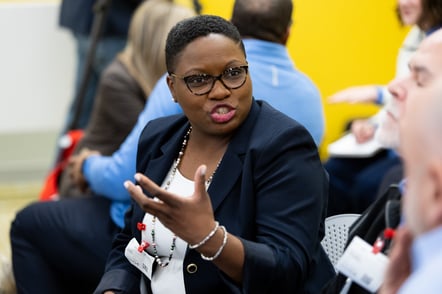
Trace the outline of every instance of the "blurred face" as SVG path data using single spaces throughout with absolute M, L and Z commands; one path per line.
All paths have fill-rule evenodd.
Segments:
M 375 134 L 375 139 L 382 145 L 387 148 L 397 149 L 400 143 L 399 124 L 399 120 L 400 116 L 406 97 L 397 95 L 393 92 L 395 91 L 390 89 L 393 95 L 393 99 L 387 102 L 383 109 L 384 110 L 381 114 L 380 124 Z
M 168 85 L 175 100 L 179 103 L 192 125 L 193 131 L 200 131 L 209 135 L 230 135 L 239 127 L 246 118 L 250 110 L 252 99 L 252 89 L 250 77 L 247 73 L 244 83 L 234 89 L 225 86 L 230 82 L 235 84 L 235 77 L 241 75 L 240 67 L 248 64 L 239 45 L 232 40 L 220 34 L 211 34 L 197 39 L 187 45 L 178 59 L 174 75 L 168 77 Z M 216 79 L 211 90 L 207 94 L 197 95 L 191 92 L 186 82 L 197 86 L 206 79 L 204 75 L 218 76 L 222 75 L 221 80 Z
M 442 30 L 434 33 L 424 41 L 410 62 L 410 75 L 396 82 L 393 86 L 399 88 L 407 97 L 400 122 L 401 146 L 401 153 L 404 159 L 406 172 L 407 182 L 406 196 L 404 198 L 404 211 L 407 222 L 415 235 L 425 232 L 433 227 L 437 208 L 433 199 L 436 183 L 431 171 L 435 152 L 439 154 L 439 150 L 434 151 L 433 138 L 441 135 L 435 133 L 435 126 L 441 105 L 439 100 L 442 99 L 442 53 Z
M 422 14 L 422 0 L 398 0 L 398 5 L 399 11 L 402 21 L 405 25 L 412 25 L 416 24 L 419 20 Z

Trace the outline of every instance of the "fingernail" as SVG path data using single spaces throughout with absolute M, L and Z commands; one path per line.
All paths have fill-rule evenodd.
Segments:
M 200 171 L 201 171 L 201 176 L 205 176 L 206 174 L 207 166 L 205 165 L 203 165 Z
M 129 187 L 129 181 L 125 181 L 123 184 L 126 189 L 130 188 Z
M 141 177 L 139 174 L 135 174 L 134 177 L 136 181 L 140 181 Z

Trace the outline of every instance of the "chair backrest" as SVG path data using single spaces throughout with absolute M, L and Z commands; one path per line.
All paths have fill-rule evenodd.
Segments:
M 331 262 L 335 266 L 337 262 L 342 255 L 344 251 L 347 242 L 348 232 L 349 228 L 353 223 L 361 214 L 340 214 L 325 218 L 325 235 L 321 243 Z

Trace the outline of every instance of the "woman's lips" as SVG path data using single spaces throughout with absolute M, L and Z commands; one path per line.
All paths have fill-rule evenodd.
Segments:
M 225 123 L 231 120 L 234 116 L 236 112 L 236 111 L 233 107 L 226 105 L 220 105 L 213 108 L 210 114 L 213 121 L 217 123 Z

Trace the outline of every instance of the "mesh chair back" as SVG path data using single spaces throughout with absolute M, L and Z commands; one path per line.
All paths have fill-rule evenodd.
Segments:
M 361 215 L 357 214 L 340 214 L 338 215 L 331 216 L 325 219 L 325 235 L 321 243 L 331 262 L 335 266 L 337 262 L 342 255 L 344 251 L 347 241 L 348 235 L 348 231 L 353 222 Z

